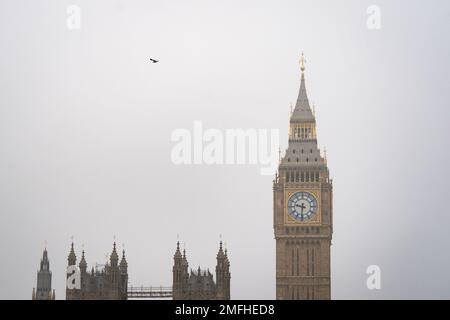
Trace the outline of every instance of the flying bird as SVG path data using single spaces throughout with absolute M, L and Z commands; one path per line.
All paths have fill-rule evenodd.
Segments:
M 156 63 L 160 60 L 157 60 L 150 58 L 150 60 L 152 63 Z

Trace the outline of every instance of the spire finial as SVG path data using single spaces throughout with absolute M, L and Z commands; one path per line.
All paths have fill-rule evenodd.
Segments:
M 47 246 L 48 244 L 46 239 L 44 242 L 44 250 L 47 250 Z
M 327 161 L 327 151 L 325 145 L 324 147 L 324 158 L 325 164 Z
M 300 61 L 300 66 L 302 74 L 304 73 L 305 68 L 305 64 L 306 60 L 305 60 L 303 51 L 302 50 Z

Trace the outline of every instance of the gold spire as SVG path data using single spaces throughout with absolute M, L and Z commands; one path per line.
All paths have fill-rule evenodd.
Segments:
M 302 50 L 300 62 L 300 66 L 302 74 L 304 73 L 305 68 L 305 64 L 306 60 L 305 60 L 303 51 Z

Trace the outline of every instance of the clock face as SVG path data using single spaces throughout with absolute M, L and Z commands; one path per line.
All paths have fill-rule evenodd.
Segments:
M 318 206 L 317 205 L 317 201 L 311 193 L 307 192 L 297 192 L 290 197 L 288 201 L 288 212 L 290 216 L 294 219 L 298 221 L 307 221 L 313 218 L 316 214 Z

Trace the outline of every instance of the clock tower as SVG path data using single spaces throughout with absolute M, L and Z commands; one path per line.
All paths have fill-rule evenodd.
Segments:
M 322 155 L 317 145 L 316 126 L 315 114 L 310 107 L 306 92 L 304 72 L 305 71 L 303 53 L 300 61 L 301 71 L 301 80 L 299 93 L 295 107 L 291 113 L 290 119 L 288 148 L 281 159 L 273 185 L 274 201 L 274 230 L 276 242 L 276 298 L 283 300 L 299 300 L 330 299 L 330 250 L 332 234 L 332 181 L 329 177 L 326 154 Z

